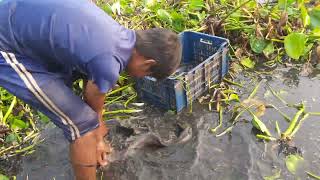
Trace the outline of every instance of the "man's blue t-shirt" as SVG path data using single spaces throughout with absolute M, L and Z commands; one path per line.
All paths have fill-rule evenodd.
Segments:
M 101 92 L 107 92 L 116 82 L 120 73 L 126 66 L 130 57 L 135 44 L 136 37 L 134 31 L 127 29 L 119 24 L 94 4 L 88 0 L 0 0 L 0 50 L 24 55 L 34 59 L 36 62 L 46 66 L 61 67 L 67 70 L 76 70 L 85 74 L 96 83 Z

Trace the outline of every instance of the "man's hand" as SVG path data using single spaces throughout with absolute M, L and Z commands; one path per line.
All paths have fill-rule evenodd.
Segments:
M 100 126 L 97 129 L 96 135 L 97 137 L 97 160 L 100 166 L 106 166 L 108 163 L 107 157 L 111 152 L 111 148 L 110 144 L 105 142 L 104 138 L 107 132 L 107 128 L 103 122 L 100 122 Z
M 98 143 L 97 141 L 97 146 L 96 151 L 98 164 L 103 167 L 107 165 L 108 163 L 107 156 L 108 158 L 108 156 L 111 152 L 111 148 L 109 143 L 105 143 L 104 141 L 99 141 Z

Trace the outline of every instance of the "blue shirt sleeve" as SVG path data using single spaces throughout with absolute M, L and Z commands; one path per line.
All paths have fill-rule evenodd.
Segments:
M 101 93 L 107 93 L 116 83 L 119 77 L 120 71 L 120 63 L 113 57 L 108 53 L 105 54 L 97 56 L 90 61 L 89 61 L 87 65 L 88 79 L 93 81 L 98 87 Z

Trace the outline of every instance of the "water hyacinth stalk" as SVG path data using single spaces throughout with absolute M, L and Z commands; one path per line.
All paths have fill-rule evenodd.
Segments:
M 275 122 L 276 126 L 276 130 L 279 137 L 281 137 L 281 131 L 279 126 L 278 121 Z
M 259 88 L 262 81 L 260 81 L 255 87 L 251 93 L 248 98 L 249 99 L 253 98 L 256 94 Z
M 109 101 L 106 101 L 105 105 L 108 105 L 116 102 L 121 99 L 125 97 L 127 95 L 123 95 L 119 96 Z
M 245 112 L 247 112 L 250 108 L 254 106 L 254 104 L 249 105 L 251 106 L 245 107 L 244 108 L 244 109 L 239 112 L 236 117 L 232 120 L 234 123 L 237 122 L 238 118 Z M 241 107 L 243 107 L 242 105 Z
M 320 176 L 314 174 L 310 172 L 306 171 L 307 175 L 312 178 L 318 180 L 320 180 Z
M 187 98 L 189 102 L 189 112 L 192 113 L 193 109 L 193 104 L 191 94 L 191 90 L 190 85 L 187 81 L 185 84 L 186 88 Z
M 125 107 L 127 107 L 129 103 L 137 97 L 137 93 L 134 93 L 134 94 L 130 96 L 124 104 Z
M 308 118 L 309 116 L 309 114 L 308 113 L 304 114 L 304 115 L 299 122 L 295 127 L 291 134 L 287 137 L 290 138 L 294 137 L 295 133 L 300 129 L 302 122 Z
M 132 84 L 128 84 L 128 85 L 121 87 L 110 92 L 105 95 L 108 96 L 115 94 L 124 90 L 127 88 L 131 87 L 134 85 Z
M 267 84 L 267 86 L 273 95 L 284 104 L 288 106 L 289 106 L 289 103 L 288 103 L 280 96 L 275 92 L 271 86 Z
M 103 113 L 104 115 L 117 114 L 123 113 L 124 114 L 128 114 L 141 112 L 144 110 L 138 109 L 121 109 L 123 110 L 108 111 L 107 111 Z
M 221 133 L 216 135 L 216 137 L 218 137 L 222 136 L 231 131 L 238 121 L 237 121 L 240 116 L 245 112 L 249 110 L 250 108 L 254 106 L 255 105 L 251 105 L 247 107 L 243 107 L 245 108 L 237 114 L 237 115 L 233 120 L 233 121 L 232 125 L 227 128 L 222 132 Z
M 309 112 L 308 114 L 316 116 L 320 116 L 320 112 Z
M 231 126 L 227 128 L 222 132 L 221 133 L 216 135 L 216 137 L 219 137 L 224 135 L 229 132 L 231 132 L 232 128 L 233 130 L 234 125 Z
M 226 78 L 223 78 L 223 82 L 224 81 L 230 84 L 243 88 L 243 85 L 239 83 L 232 81 Z
M 280 109 L 275 106 L 271 104 L 267 104 L 279 112 L 287 122 L 290 122 L 291 120 L 291 118 L 280 110 Z
M 303 105 L 301 109 L 297 112 L 291 121 L 288 128 L 286 130 L 282 135 L 282 138 L 285 138 L 289 136 L 293 131 L 297 123 L 300 116 L 304 111 L 305 110 L 304 105 Z
M 215 128 L 211 129 L 211 132 L 215 133 L 219 127 L 220 128 L 222 126 L 223 116 L 223 107 L 221 106 L 219 110 L 219 123 Z
M 6 122 L 6 121 L 9 116 L 12 112 L 13 109 L 16 104 L 17 100 L 15 96 L 14 97 L 10 105 L 10 106 L 7 111 L 5 115 L 2 120 L 2 124 L 4 124 L 5 126 Z
M 260 134 L 257 134 L 256 137 L 263 140 L 270 141 L 276 141 L 277 139 L 273 137 Z

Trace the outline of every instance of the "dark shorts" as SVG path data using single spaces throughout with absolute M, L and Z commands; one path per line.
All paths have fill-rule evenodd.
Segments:
M 55 125 L 62 129 L 66 138 L 71 142 L 78 138 L 87 132 L 98 127 L 99 123 L 97 113 L 90 108 L 82 99 L 73 92 L 71 87 L 67 83 L 71 78 L 68 74 L 49 71 L 49 69 L 27 57 L 6 52 L 0 51 L 0 86 L 4 88 L 17 97 L 48 116 Z

